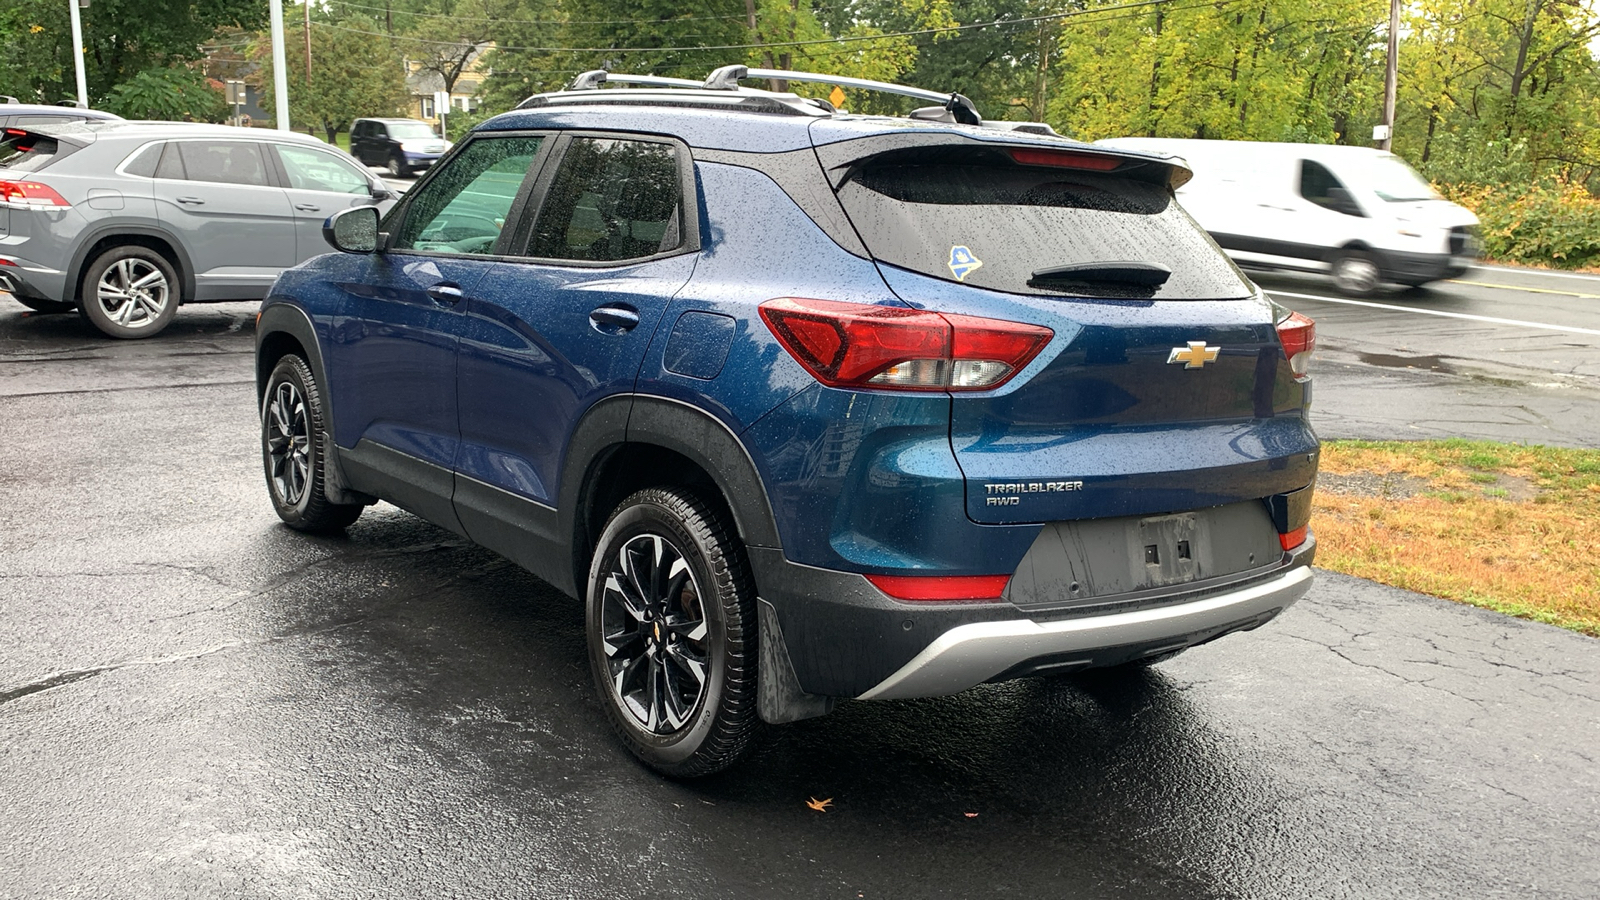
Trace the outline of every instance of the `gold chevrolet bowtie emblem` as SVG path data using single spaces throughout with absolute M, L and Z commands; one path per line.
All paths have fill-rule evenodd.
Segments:
M 1200 369 L 1208 362 L 1214 361 L 1218 356 L 1220 347 L 1206 345 L 1205 341 L 1189 341 L 1186 348 L 1173 348 L 1170 352 L 1167 362 L 1171 364 L 1182 362 L 1186 369 Z

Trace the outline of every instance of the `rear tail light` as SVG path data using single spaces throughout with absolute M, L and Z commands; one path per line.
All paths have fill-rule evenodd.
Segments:
M 1316 345 L 1315 324 L 1313 320 L 1297 312 L 1291 312 L 1277 321 L 1276 328 L 1286 357 L 1292 370 L 1296 376 L 1304 376 L 1307 372 Z
M 14 181 L 0 180 L 0 205 L 16 208 L 64 208 L 72 205 L 55 190 L 43 184 L 29 181 Z
M 1286 533 L 1280 533 L 1280 544 L 1283 550 L 1291 550 L 1305 543 L 1308 535 L 1308 526 L 1301 526 Z
M 760 305 L 761 317 L 785 349 L 817 380 L 829 386 L 919 391 L 964 391 L 992 389 L 1004 384 L 1038 354 L 1054 334 L 1045 327 L 977 317 L 921 311 L 905 308 L 798 298 L 776 298 Z
M 1006 588 L 1010 575 L 970 576 L 900 576 L 866 575 L 867 580 L 884 593 L 895 599 L 906 601 L 951 601 L 1000 599 Z

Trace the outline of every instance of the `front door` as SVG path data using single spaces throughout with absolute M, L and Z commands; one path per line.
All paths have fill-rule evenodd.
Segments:
M 433 521 L 459 529 L 450 506 L 460 436 L 456 392 L 457 348 L 466 302 L 492 268 L 506 218 L 538 153 L 539 136 L 479 137 L 457 157 L 450 170 L 418 189 L 388 225 L 394 230 L 386 250 L 371 257 L 370 270 L 345 286 L 347 312 L 333 327 L 329 342 L 330 382 L 343 391 L 334 399 L 335 431 L 354 465 L 373 477 L 387 477 L 385 496 Z
M 471 537 L 496 549 L 507 541 L 499 531 L 509 523 L 526 531 L 552 519 L 567 438 L 583 413 L 603 397 L 633 390 L 646 348 L 672 296 L 686 284 L 693 270 L 692 205 L 687 203 L 688 153 L 670 141 L 574 137 L 563 139 L 554 173 L 544 178 L 540 210 L 527 238 L 511 251 L 528 262 L 501 262 L 473 293 L 466 307 L 458 376 L 462 448 L 458 463 L 457 512 Z M 514 557 L 544 575 L 542 561 L 515 551 Z
M 373 204 L 371 179 L 347 160 L 332 153 L 312 147 L 272 143 L 271 148 L 280 164 L 296 225 L 296 261 L 300 262 L 331 250 L 322 233 L 323 226 L 328 217 L 343 209 Z

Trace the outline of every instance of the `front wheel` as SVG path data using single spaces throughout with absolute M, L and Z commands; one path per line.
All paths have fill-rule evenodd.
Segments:
M 1369 254 L 1359 251 L 1344 251 L 1333 261 L 1331 273 L 1336 287 L 1340 292 L 1357 297 L 1370 295 L 1377 287 L 1382 279 L 1379 267 Z
M 721 514 L 692 494 L 676 488 L 651 488 L 631 495 L 614 512 L 598 542 L 588 578 L 586 628 L 591 666 L 602 705 L 625 744 L 643 762 L 671 777 L 698 777 L 729 767 L 745 752 L 756 728 L 756 647 L 755 590 L 741 545 Z
M 287 355 L 278 361 L 269 378 L 262 405 L 262 454 L 269 493 L 278 516 L 293 529 L 310 532 L 330 532 L 346 528 L 360 516 L 364 506 L 332 503 L 326 496 L 325 414 L 320 390 L 308 365 L 299 356 Z
M 99 255 L 86 270 L 81 287 L 80 313 L 102 333 L 117 339 L 135 339 L 151 337 L 165 329 L 175 317 L 180 291 L 177 273 L 166 259 L 151 249 L 136 244 L 111 248 Z
M 403 177 L 408 173 L 404 162 L 398 153 L 390 155 L 387 162 L 387 173 L 392 177 L 398 178 Z

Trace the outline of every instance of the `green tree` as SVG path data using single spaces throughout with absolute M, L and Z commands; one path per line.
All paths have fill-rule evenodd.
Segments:
M 311 31 L 312 55 L 311 79 L 308 85 L 304 65 L 292 52 L 288 54 L 287 81 L 291 123 L 322 129 L 329 144 L 358 117 L 395 115 L 405 106 L 407 95 L 401 58 L 388 39 L 361 32 L 376 31 L 376 23 L 369 20 L 344 20 L 348 26 L 325 27 L 314 17 Z M 271 68 L 271 48 L 266 36 L 261 36 L 249 54 L 261 64 L 255 76 L 262 89 L 261 105 L 270 111 L 276 106 Z M 297 23 L 286 28 L 285 41 L 287 48 L 304 47 L 304 25 Z
M 91 104 L 102 100 L 116 86 L 149 69 L 160 70 L 201 59 L 201 47 L 220 28 L 228 26 L 258 28 L 265 23 L 268 8 L 258 0 L 96 0 L 82 12 L 87 85 Z M 7 0 L 0 12 L 0 92 L 52 101 L 77 96 L 66 0 Z
M 209 82 L 203 73 L 183 66 L 175 66 L 164 69 L 147 69 L 113 88 L 102 103 L 104 108 L 125 118 L 176 121 L 222 122 L 228 114 L 228 108 L 220 87 Z

